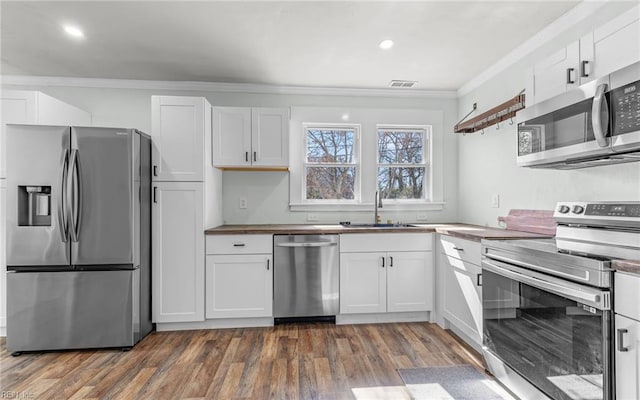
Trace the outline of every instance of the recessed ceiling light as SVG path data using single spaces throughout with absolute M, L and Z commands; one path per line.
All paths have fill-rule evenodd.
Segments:
M 82 30 L 75 26 L 69 25 L 65 25 L 64 28 L 65 32 L 70 36 L 74 37 L 75 38 L 84 38 L 84 34 Z
M 344 113 L 341 115 L 341 119 L 344 121 L 348 121 L 350 117 L 349 113 Z
M 394 43 L 392 40 L 388 39 L 387 39 L 380 42 L 379 45 L 380 48 L 385 50 L 390 48 L 393 47 Z

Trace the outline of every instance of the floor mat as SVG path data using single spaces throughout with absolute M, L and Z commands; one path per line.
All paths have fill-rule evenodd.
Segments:
M 469 365 L 438 367 L 403 369 L 397 370 L 414 400 L 513 400 L 514 398 L 493 379 L 479 372 L 473 367 Z

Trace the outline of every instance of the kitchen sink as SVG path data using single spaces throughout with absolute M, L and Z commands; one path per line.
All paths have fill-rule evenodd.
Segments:
M 396 223 L 398 224 L 390 223 L 353 223 L 346 224 L 342 223 L 341 225 L 345 227 L 358 228 L 394 228 L 411 227 L 415 227 L 415 225 L 402 223 Z

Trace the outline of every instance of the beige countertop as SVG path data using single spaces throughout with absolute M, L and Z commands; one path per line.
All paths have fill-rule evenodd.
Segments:
M 335 234 L 358 233 L 439 233 L 479 242 L 483 239 L 520 239 L 549 237 L 540 234 L 465 224 L 451 223 L 441 224 L 414 224 L 410 227 L 366 227 L 344 226 L 336 224 L 315 225 L 309 224 L 273 224 L 251 225 L 223 225 L 205 230 L 205 235 L 238 234 Z M 640 275 L 640 261 L 624 260 L 615 260 L 611 263 L 613 268 L 619 271 Z
M 383 232 L 394 233 L 440 233 L 476 241 L 484 239 L 515 239 L 548 237 L 539 234 L 470 225 L 452 223 L 454 224 L 414 224 L 410 227 L 369 227 L 343 226 L 336 224 L 328 225 L 294 224 L 241 225 L 223 225 L 205 230 L 205 235 L 234 234 L 335 234 L 358 233 L 379 233 Z
M 640 275 L 640 261 L 626 260 L 614 260 L 612 263 L 612 267 L 618 271 L 623 272 L 629 273 L 637 275 Z

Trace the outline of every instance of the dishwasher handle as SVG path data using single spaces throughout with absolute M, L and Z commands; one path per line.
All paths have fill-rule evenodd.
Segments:
M 323 247 L 336 246 L 338 242 L 334 242 L 322 241 L 320 242 L 291 242 L 279 243 L 275 246 L 284 247 Z

